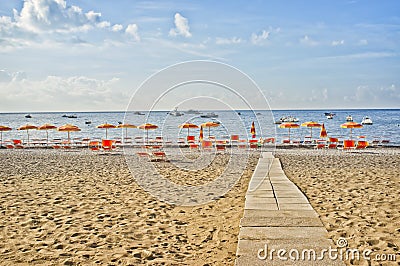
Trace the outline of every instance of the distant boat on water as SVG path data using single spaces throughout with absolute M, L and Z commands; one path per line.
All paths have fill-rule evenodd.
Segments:
M 324 115 L 325 115 L 327 119 L 333 119 L 333 118 L 336 114 L 329 112 L 325 112 Z
M 279 119 L 280 120 L 275 121 L 275 124 L 280 124 L 290 122 L 299 122 L 299 119 L 295 117 L 291 116 L 284 116 Z
M 188 114 L 200 114 L 202 113 L 197 110 L 191 109 L 190 109 L 185 112 Z
M 373 125 L 373 123 L 371 119 L 367 116 L 365 116 L 362 121 L 361 124 L 364 125 Z
M 25 115 L 25 118 L 31 118 L 33 117 L 29 114 Z
M 175 107 L 175 109 L 173 111 L 169 112 L 169 115 L 174 116 L 182 116 L 185 114 L 181 112 L 179 112 L 177 107 Z
M 346 122 L 353 122 L 353 119 L 351 115 L 348 115 L 346 118 Z
M 144 113 L 137 111 L 136 111 L 132 114 L 139 115 L 146 115 Z
M 206 114 L 199 116 L 202 118 L 216 118 L 219 116 L 213 112 L 210 112 Z

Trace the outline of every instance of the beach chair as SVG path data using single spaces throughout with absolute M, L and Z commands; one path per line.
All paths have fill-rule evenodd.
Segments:
M 344 140 L 343 143 L 343 148 L 344 150 L 355 149 L 355 141 L 353 140 Z
M 329 138 L 328 144 L 328 148 L 331 149 L 336 149 L 338 146 L 339 141 L 338 138 L 331 138 L 333 137 Z
M 12 140 L 14 147 L 14 148 L 19 149 L 23 149 L 24 147 L 22 143 L 22 140 L 20 139 L 14 139 Z
M 317 140 L 316 143 L 315 148 L 318 149 L 322 149 L 327 147 L 327 145 L 325 140 Z
M 225 152 L 226 150 L 226 146 L 222 144 L 217 144 L 216 147 L 217 152 Z
M 275 138 L 271 137 L 269 138 L 264 139 L 264 144 L 273 143 L 271 144 L 275 143 Z
M 386 139 L 382 139 L 380 143 L 383 145 L 388 145 L 390 141 L 391 140 Z
M 292 142 L 288 139 L 283 139 L 282 142 L 282 144 L 289 144 Z
M 202 149 L 204 150 L 208 150 L 208 151 L 212 150 L 213 146 L 213 142 L 210 140 L 203 140 L 202 143 Z
M 113 140 L 105 139 L 103 139 L 102 142 L 101 146 L 102 150 L 107 151 L 111 151 L 116 148 L 115 144 Z
M 157 151 L 152 153 L 153 157 L 151 160 L 152 161 L 165 161 L 165 162 L 167 161 L 167 157 L 165 153 L 166 152 L 161 151 Z
M 88 148 L 93 151 L 99 151 L 100 149 L 100 142 L 98 141 L 90 141 L 88 145 Z
M 239 135 L 231 135 L 230 138 L 231 145 L 235 144 L 236 145 L 238 144 L 239 140 Z
M 198 150 L 199 149 L 199 145 L 194 143 L 190 143 L 189 146 L 190 150 Z
M 187 141 L 190 145 L 190 143 L 195 143 L 195 136 L 189 136 L 191 135 L 187 136 Z
M 364 149 L 368 146 L 368 142 L 364 140 L 360 141 L 358 141 L 357 144 L 358 145 L 354 148 L 359 149 Z
M 256 139 L 251 139 L 247 142 L 249 142 L 249 145 L 250 149 L 257 149 L 258 147 L 258 140 Z
M 238 143 L 238 148 L 243 149 L 247 149 L 247 141 L 245 140 L 239 140 Z

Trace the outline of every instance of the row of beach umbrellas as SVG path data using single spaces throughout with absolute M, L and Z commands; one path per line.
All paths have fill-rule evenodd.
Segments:
M 48 143 L 48 130 L 56 129 L 62 132 L 68 132 L 68 141 L 70 141 L 70 132 L 81 131 L 81 129 L 77 126 L 69 124 L 64 125 L 57 128 L 57 127 L 51 124 L 44 124 L 40 126 L 36 126 L 28 124 L 18 127 L 18 130 L 26 130 L 27 134 L 27 141 L 29 144 L 29 131 L 34 129 L 39 130 L 46 130 L 46 139 Z M 107 123 L 96 126 L 98 127 L 96 128 L 105 129 L 106 133 L 106 140 L 108 136 L 108 129 L 115 128 L 125 128 L 125 137 L 127 137 L 127 128 L 138 128 L 146 131 L 148 140 L 148 131 L 153 130 L 158 128 L 158 126 L 150 123 L 143 124 L 139 126 L 134 126 L 136 125 L 126 123 L 126 124 L 113 125 Z M 324 124 L 319 124 L 318 122 L 310 121 L 300 125 L 304 127 L 310 128 L 310 135 L 312 139 L 312 128 L 320 128 L 320 138 L 327 138 L 327 133 Z M 220 126 L 220 124 L 215 122 L 207 122 L 200 125 L 200 132 L 199 139 L 202 140 L 203 138 L 203 128 L 208 128 L 208 134 L 210 138 L 210 128 Z M 350 128 L 350 138 L 352 138 L 352 128 L 363 128 L 362 124 L 354 122 L 348 122 L 341 125 L 342 128 Z M 290 141 L 290 130 L 293 128 L 298 128 L 301 126 L 298 124 L 290 122 L 286 123 L 283 123 L 278 126 L 281 128 L 288 128 L 288 137 Z M 180 125 L 179 124 L 179 128 L 183 128 L 188 130 L 188 135 L 190 135 L 190 129 L 199 128 L 199 126 L 191 123 L 185 123 Z M 13 130 L 9 127 L 0 125 L 1 143 L 2 145 L 3 141 L 3 131 L 8 131 Z M 256 133 L 254 121 L 252 123 L 250 131 L 252 138 L 256 138 Z
M 302 124 L 301 124 L 301 126 L 306 127 L 310 128 L 310 136 L 312 139 L 312 129 L 315 128 L 320 128 L 320 138 L 326 138 L 327 136 L 327 132 L 325 128 L 324 124 L 319 124 L 318 122 L 310 121 Z M 363 126 L 364 125 L 354 122 L 346 122 L 346 123 L 340 125 L 341 128 L 346 128 L 350 129 L 350 139 L 352 139 L 352 129 L 355 128 L 362 128 Z M 300 126 L 300 125 L 292 122 L 287 122 L 289 123 L 283 123 L 278 126 L 281 128 L 287 128 L 288 130 L 288 138 L 290 141 L 290 129 L 293 128 L 299 128 Z

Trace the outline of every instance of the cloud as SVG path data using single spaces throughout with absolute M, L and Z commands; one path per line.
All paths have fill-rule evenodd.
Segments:
M 119 78 L 113 78 L 109 80 L 100 80 L 84 76 L 61 77 L 59 76 L 49 76 L 44 79 L 40 80 L 19 79 L 15 78 L 1 83 L 0 97 L 5 100 L 0 109 L 0 110 L 17 111 L 26 110 L 28 106 L 28 111 L 63 110 L 104 110 L 105 107 L 118 110 L 122 109 L 126 104 L 127 95 L 123 95 L 123 91 L 118 89 Z M 4 71 L 0 71 L 0 79 L 3 77 Z M 9 74 L 14 75 L 19 72 Z M 25 104 L 29 102 L 29 105 Z
M 129 24 L 126 29 L 125 32 L 127 34 L 131 36 L 136 40 L 134 41 L 140 41 L 140 37 L 138 33 L 138 26 L 135 24 Z
M 300 43 L 304 45 L 311 46 L 317 46 L 318 44 L 319 43 L 313 40 L 307 35 L 304 36 L 304 37 L 300 39 Z
M 268 39 L 270 35 L 270 31 L 262 30 L 262 32 L 260 34 L 252 33 L 251 38 L 251 43 L 256 44 L 256 45 L 261 43 L 263 41 Z
M 171 36 L 176 36 L 180 35 L 188 38 L 189 37 L 193 36 L 192 35 L 190 32 L 190 28 L 189 26 L 188 19 L 184 17 L 178 13 L 176 13 L 174 17 L 174 20 L 175 28 L 170 29 L 169 34 Z
M 362 46 L 367 45 L 368 45 L 368 41 L 366 39 L 362 39 L 358 41 L 358 45 Z
M 101 13 L 93 11 L 84 12 L 80 7 L 73 5 L 67 5 L 66 0 L 25 0 L 20 11 L 13 9 L 13 16 L 0 16 L 0 46 L 13 48 L 30 44 L 30 42 L 42 43 L 45 40 L 63 41 L 63 36 L 70 40 L 71 34 L 84 34 L 96 29 L 110 31 L 118 31 L 122 30 L 122 25 L 116 24 L 112 26 L 110 22 L 101 19 Z
M 337 46 L 344 45 L 344 40 L 339 40 L 341 41 L 338 40 L 336 41 L 332 41 L 331 45 L 333 46 Z
M 389 86 L 383 87 L 372 87 L 364 85 L 357 87 L 352 95 L 348 95 L 344 96 L 344 100 L 349 103 L 356 105 L 354 106 L 383 107 L 398 107 L 400 100 L 400 88 L 393 84 Z
M 27 78 L 27 76 L 25 72 L 10 72 L 6 70 L 0 70 L 0 83 L 4 82 L 8 82 L 19 81 L 23 80 Z
M 242 43 L 243 41 L 242 39 L 237 37 L 233 37 L 229 39 L 227 38 L 223 38 L 217 37 L 216 40 L 216 44 L 220 45 L 237 44 Z

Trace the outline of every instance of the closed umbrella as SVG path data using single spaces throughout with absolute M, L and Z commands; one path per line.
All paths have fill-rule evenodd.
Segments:
M 128 128 L 137 128 L 137 126 L 134 126 L 136 125 L 125 123 L 127 124 L 120 124 L 115 127 L 118 128 L 125 128 L 125 140 L 127 137 L 127 132 Z
M 256 138 L 256 133 L 254 121 L 252 123 L 250 132 L 252 136 L 252 138 Z
M 327 132 L 325 128 L 324 124 L 322 124 L 320 134 L 320 138 L 326 138 L 327 136 Z
M 111 124 L 106 123 L 104 124 L 98 125 L 97 128 L 105 129 L 106 131 L 106 138 L 105 136 L 106 140 L 108 136 L 108 129 L 111 128 L 116 128 L 116 126 Z
M 207 122 L 200 125 L 203 127 L 208 127 L 208 134 L 209 132 L 208 136 L 210 137 L 210 128 L 212 127 L 216 127 L 220 126 L 220 124 L 215 122 Z
M 283 123 L 279 125 L 279 128 L 288 128 L 288 136 L 290 142 L 290 129 L 293 128 L 299 128 L 300 126 L 298 124 L 290 122 L 285 122 L 287 123 Z
M 145 123 L 147 124 L 143 124 L 137 127 L 140 129 L 146 130 L 147 136 L 147 143 L 148 141 L 148 132 L 149 130 L 153 130 L 158 128 L 158 126 L 150 123 Z
M 24 125 L 18 128 L 18 130 L 26 130 L 27 134 L 27 143 L 29 146 L 29 130 L 33 129 L 37 129 L 37 126 L 32 125 L 28 124 Z
M 75 132 L 80 131 L 82 130 L 78 127 L 74 125 L 70 124 L 66 124 L 66 125 L 61 126 L 57 128 L 58 131 L 63 132 L 68 132 L 68 143 L 70 143 L 70 132 Z
M 44 124 L 38 127 L 37 130 L 45 130 L 46 132 L 46 142 L 48 145 L 48 130 L 54 129 L 58 128 L 57 127 L 51 124 L 45 123 L 47 124 Z
M 347 122 L 343 124 L 342 123 L 340 127 L 343 128 L 349 128 L 350 130 L 350 139 L 352 139 L 352 129 L 355 128 L 362 128 L 363 126 L 364 125 L 354 122 Z
M 318 127 L 320 128 L 322 125 L 317 122 L 311 121 L 303 123 L 302 122 L 301 126 L 310 128 L 310 135 L 312 139 L 312 130 L 313 128 Z
M 198 126 L 194 124 L 190 123 L 185 123 L 180 125 L 179 124 L 179 128 L 187 128 L 188 132 L 188 136 L 189 136 L 189 132 L 190 128 L 198 128 Z
M 0 125 L 1 142 L 0 146 L 1 145 L 3 144 L 3 136 L 2 138 L 3 131 L 10 131 L 13 129 L 11 128 L 6 126 Z
M 203 127 L 202 126 L 200 127 L 199 140 L 200 142 L 203 141 Z

